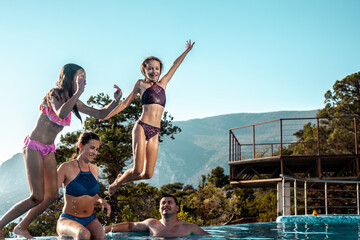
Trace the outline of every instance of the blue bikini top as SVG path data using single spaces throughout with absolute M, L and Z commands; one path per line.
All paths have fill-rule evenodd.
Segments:
M 94 196 L 97 194 L 99 190 L 99 186 L 98 182 L 90 170 L 90 166 L 89 165 L 89 170 L 90 171 L 86 172 L 81 171 L 81 169 L 78 161 L 77 161 L 80 171 L 76 178 L 72 180 L 69 184 L 65 186 L 65 193 L 72 196 L 77 197 L 83 196 L 85 195 Z
M 158 104 L 164 107 L 165 107 L 166 102 L 166 98 L 165 91 L 162 87 L 155 83 L 154 84 L 145 90 L 141 98 L 142 103 L 143 105 L 152 104 Z

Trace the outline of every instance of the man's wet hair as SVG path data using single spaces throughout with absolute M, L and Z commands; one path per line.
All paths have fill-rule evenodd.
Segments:
M 176 198 L 177 197 L 173 197 L 175 196 L 168 194 L 166 194 L 162 196 L 162 198 L 166 197 L 170 197 L 174 199 L 176 205 L 179 206 L 178 202 Z

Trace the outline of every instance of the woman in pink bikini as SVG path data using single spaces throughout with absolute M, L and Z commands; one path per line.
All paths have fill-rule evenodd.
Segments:
M 109 186 L 109 195 L 113 195 L 121 184 L 132 181 L 143 179 L 149 179 L 152 177 L 158 153 L 158 136 L 160 129 L 161 120 L 166 101 L 165 91 L 168 83 L 188 53 L 192 48 L 194 44 L 190 40 L 186 42 L 185 51 L 177 58 L 168 72 L 160 79 L 160 75 L 162 71 L 163 64 L 157 57 L 149 57 L 144 60 L 141 66 L 141 71 L 146 79 L 139 79 L 135 84 L 133 89 L 123 102 L 122 102 L 107 116 L 102 120 L 106 120 L 124 110 L 133 100 L 138 94 L 141 96 L 142 108 L 142 114 L 139 119 L 135 124 L 132 133 L 132 143 L 134 163 L 133 168 L 129 169 L 123 174 L 119 174 L 116 180 Z
M 32 131 L 26 138 L 24 142 L 23 153 L 30 191 L 30 196 L 14 205 L 10 210 L 1 217 L 0 222 L 0 239 L 4 239 L 2 228 L 8 223 L 30 210 L 26 216 L 14 229 L 14 233 L 22 236 L 26 238 L 32 238 L 27 229 L 28 225 L 50 205 L 58 196 L 57 169 L 57 165 L 55 157 L 55 147 L 54 142 L 56 137 L 63 128 L 70 125 L 71 117 L 71 111 L 81 120 L 80 112 L 100 119 L 105 117 L 116 107 L 120 100 L 122 94 L 120 89 L 115 85 L 116 90 L 114 94 L 114 100 L 102 109 L 95 109 L 84 104 L 79 98 L 83 92 L 86 84 L 86 74 L 83 68 L 75 64 L 66 64 L 62 69 L 57 83 L 57 87 L 49 91 L 40 106 L 40 113 L 35 127 Z

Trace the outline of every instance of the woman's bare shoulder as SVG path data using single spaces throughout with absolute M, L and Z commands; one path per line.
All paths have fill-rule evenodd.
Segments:
M 98 167 L 94 164 L 90 164 L 91 171 L 92 170 L 97 173 L 95 174 L 98 174 Z
M 72 168 L 76 165 L 77 167 L 77 163 L 76 159 L 72 159 L 74 160 L 70 160 L 61 164 L 59 168 L 63 168 L 65 169 Z

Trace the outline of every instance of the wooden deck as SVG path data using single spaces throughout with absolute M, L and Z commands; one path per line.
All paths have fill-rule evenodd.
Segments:
M 331 119 L 323 118 L 300 118 L 280 119 L 233 128 L 229 130 L 229 156 L 230 178 L 231 184 L 243 187 L 275 187 L 281 179 L 280 174 L 291 176 L 297 178 L 307 178 L 354 181 L 360 180 L 359 165 L 360 152 L 359 149 L 359 141 L 360 118 L 356 117 L 348 117 L 349 123 L 346 141 L 347 147 L 341 148 L 342 144 L 343 138 L 335 139 L 327 139 L 329 135 L 322 135 L 322 127 L 322 123 Z M 296 134 L 303 129 L 304 125 L 310 125 L 314 128 L 314 137 L 313 142 L 299 143 Z M 297 151 L 287 151 L 290 146 L 294 147 L 297 146 Z M 301 151 L 305 155 L 294 155 Z M 331 145 L 334 149 L 325 149 Z M 291 152 L 293 155 L 285 154 Z
M 276 187 L 277 182 L 281 181 L 280 174 L 284 174 L 296 177 L 341 180 L 359 180 L 359 155 L 351 154 L 345 155 L 325 155 L 319 156 L 315 155 L 309 156 L 277 156 L 254 159 L 229 162 L 230 172 L 230 183 L 237 186 L 254 188 L 261 187 Z

